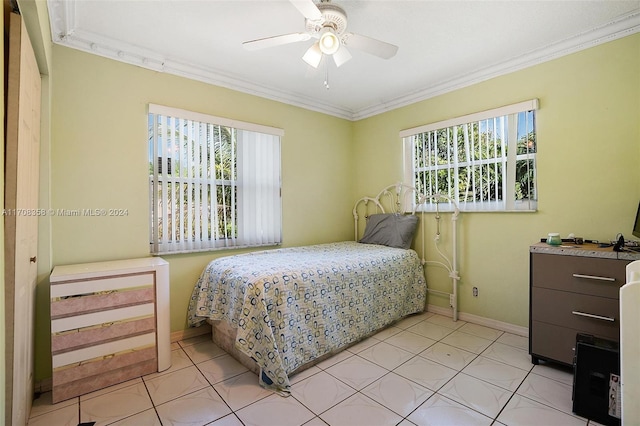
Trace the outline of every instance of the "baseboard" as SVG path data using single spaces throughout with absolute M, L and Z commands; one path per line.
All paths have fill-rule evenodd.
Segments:
M 528 327 L 524 327 L 476 315 L 462 312 L 458 312 L 458 319 L 464 321 L 496 329 L 514 334 L 525 337 L 528 337 L 529 333 Z M 452 309 L 429 304 L 427 307 L 427 311 L 446 316 L 452 316 Z
M 170 336 L 171 342 L 173 343 L 206 334 L 211 334 L 211 325 L 207 324 L 202 324 L 204 325 L 198 327 L 172 332 Z
M 52 390 L 52 378 L 50 377 L 44 379 L 40 381 L 36 381 L 34 384 L 34 392 L 36 395 L 42 393 L 48 392 Z

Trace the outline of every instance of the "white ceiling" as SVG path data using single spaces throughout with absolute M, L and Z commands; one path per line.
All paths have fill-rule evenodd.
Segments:
M 590 1 L 570 0 L 559 1 L 481 0 L 470 1 L 334 0 L 348 15 L 348 31 L 378 39 L 399 46 L 398 54 L 388 61 L 351 48 L 353 58 L 338 69 L 332 61 L 325 61 L 315 70 L 300 59 L 314 39 L 252 52 L 244 49 L 241 42 L 271 36 L 305 31 L 305 21 L 299 11 L 288 0 L 198 0 L 48 0 L 53 42 L 129 63 L 206 82 L 352 120 L 360 119 L 638 32 L 640 28 L 640 1 L 594 0 Z M 327 72 L 330 89 L 323 84 Z

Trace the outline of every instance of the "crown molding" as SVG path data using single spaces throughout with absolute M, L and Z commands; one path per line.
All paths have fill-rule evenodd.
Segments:
M 497 77 L 530 67 L 564 56 L 640 32 L 640 10 L 636 10 L 613 21 L 584 33 L 550 44 L 542 48 L 531 51 L 505 61 L 461 75 L 428 88 L 395 98 L 386 102 L 361 109 L 353 114 L 352 120 L 356 121 L 406 106 Z
M 171 59 L 150 51 L 87 31 L 76 28 L 75 0 L 48 0 L 48 5 L 53 43 L 159 72 L 166 73 L 191 79 L 321 113 L 352 121 L 356 121 L 406 106 L 503 75 L 507 74 L 640 32 L 640 10 L 636 10 L 613 21 L 586 32 L 512 58 L 506 61 L 466 73 L 432 86 L 393 98 L 355 111 L 296 93 L 259 85 L 213 69 L 207 69 L 197 65 Z
M 200 66 L 183 61 L 179 61 L 167 58 L 155 52 L 151 51 L 88 31 L 76 28 L 75 0 L 48 0 L 48 6 L 51 25 L 52 41 L 57 44 L 96 55 L 148 69 L 187 78 L 299 107 L 349 120 L 353 119 L 353 111 L 296 93 L 263 86 L 229 75 L 215 69 L 207 69 Z

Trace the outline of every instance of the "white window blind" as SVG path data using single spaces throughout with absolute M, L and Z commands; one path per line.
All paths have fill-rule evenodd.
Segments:
M 150 195 L 150 236 L 151 252 L 155 254 L 179 253 L 241 247 L 275 245 L 281 243 L 280 138 L 283 134 L 282 130 L 156 105 L 149 105 L 149 173 Z
M 240 130 L 237 133 L 238 158 L 242 159 L 238 164 L 237 174 L 239 190 L 238 205 L 238 240 L 249 246 L 280 243 L 280 219 L 281 215 L 280 190 L 280 159 L 279 136 Z
M 537 99 L 401 131 L 404 146 L 405 182 L 412 182 L 421 194 L 444 194 L 456 201 L 463 211 L 531 211 L 537 209 L 536 162 L 537 143 L 535 125 L 535 112 L 538 107 Z M 428 210 L 434 208 L 433 204 L 420 207 Z

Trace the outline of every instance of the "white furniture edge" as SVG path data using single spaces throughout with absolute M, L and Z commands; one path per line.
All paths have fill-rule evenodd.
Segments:
M 640 406 L 638 402 L 640 398 L 640 376 L 637 370 L 640 357 L 640 313 L 639 309 L 640 303 L 640 259 L 628 264 L 626 268 L 626 284 L 620 288 L 620 347 L 621 399 L 622 425 L 631 424 L 640 418 Z

